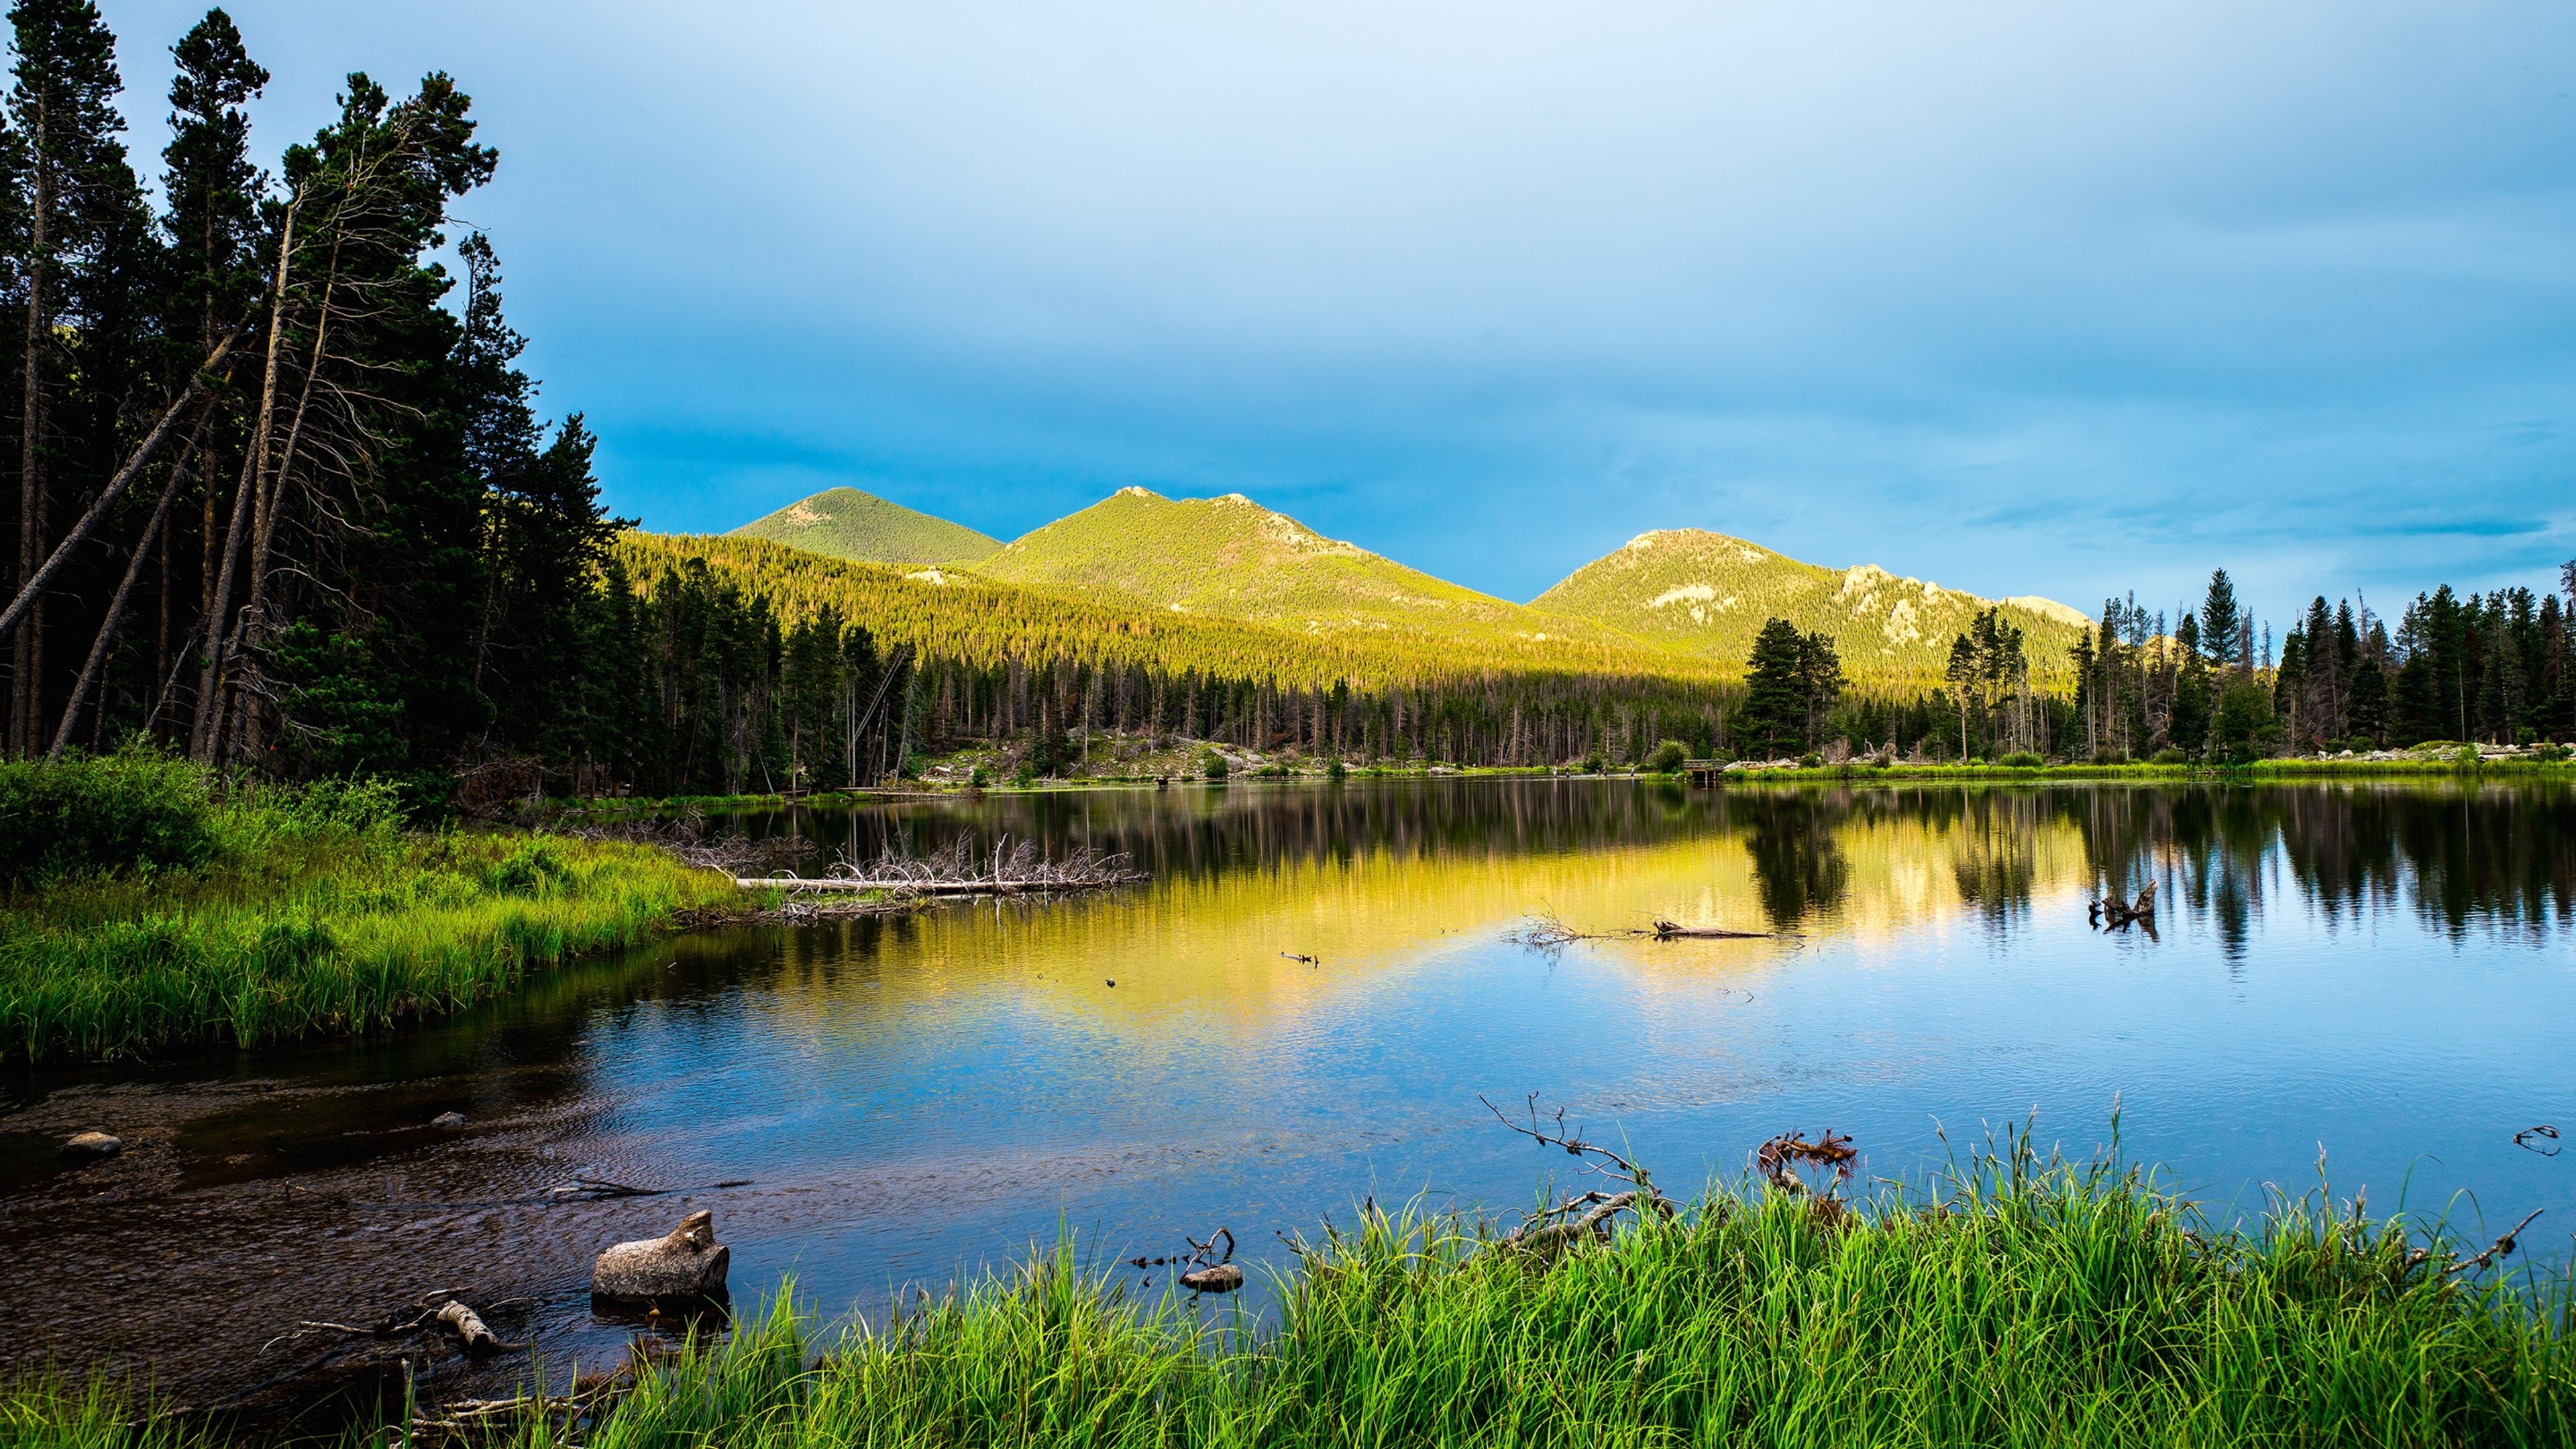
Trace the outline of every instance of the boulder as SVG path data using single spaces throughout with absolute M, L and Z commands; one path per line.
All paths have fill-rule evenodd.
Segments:
M 615 1244 L 600 1254 L 595 1264 L 592 1288 L 595 1297 L 613 1300 L 636 1301 L 657 1299 L 718 1298 L 725 1296 L 730 1247 L 715 1242 L 710 1211 L 689 1213 L 666 1237 Z
M 466 1119 L 462 1113 L 450 1110 L 433 1118 L 430 1124 L 433 1128 L 449 1130 L 462 1129 L 466 1124 Z
M 120 1138 L 99 1130 L 91 1130 L 78 1133 L 65 1141 L 61 1150 L 66 1158 L 85 1161 L 104 1159 L 120 1154 L 124 1145 Z

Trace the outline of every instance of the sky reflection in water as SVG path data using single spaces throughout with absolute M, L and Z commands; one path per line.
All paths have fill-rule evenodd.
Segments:
M 1131 853 L 1151 883 L 1089 899 L 949 905 L 914 916 L 698 934 L 537 981 L 512 999 L 400 1038 L 23 1080 L 0 1126 L 0 1222 L 21 1241 L 0 1286 L 28 1324 L 7 1360 L 149 1365 L 173 1393 L 280 1370 L 267 1324 L 367 1317 L 434 1283 L 540 1304 L 519 1328 L 550 1351 L 613 1359 L 630 1329 L 591 1316 L 585 1269 L 603 1242 L 664 1231 L 685 1206 L 714 1207 L 742 1296 L 791 1273 L 817 1306 L 877 1308 L 898 1283 L 944 1283 L 1075 1230 L 1098 1259 L 1167 1252 L 1223 1223 L 1256 1261 L 1363 1198 L 1509 1213 L 1570 1163 L 1500 1129 L 1477 1099 L 1562 1106 L 1597 1140 L 1623 1142 L 1674 1188 L 1741 1174 L 1759 1141 L 1785 1129 L 1853 1133 L 1872 1177 L 1913 1178 L 2036 1110 L 2040 1140 L 2091 1153 L 2122 1104 L 2123 1148 L 2221 1205 L 2314 1189 L 2321 1144 L 2334 1193 L 2501 1226 L 2546 1207 L 2524 1245 L 2563 1260 L 2576 1219 L 2576 1163 L 2513 1145 L 2536 1122 L 2575 1128 L 2576 960 L 2569 952 L 2576 790 L 2475 784 L 1685 790 L 1627 781 L 1437 780 L 908 802 L 738 819 L 754 832 L 801 831 L 857 855 L 936 848 L 961 832 Z M 1774 941 L 1601 940 L 1535 952 L 1504 937 L 1537 911 L 1594 932 L 1671 920 L 1796 933 Z M 96 1121 L 135 1143 L 108 1193 L 63 1173 L 51 1144 Z M 569 1205 L 546 1191 L 578 1172 L 665 1186 L 752 1178 L 754 1186 L 677 1198 Z M 2156 882 L 2157 935 L 2090 929 L 2087 898 Z M 218 1298 L 235 1308 L 216 1329 L 168 1305 Z M 470 1119 L 462 1135 L 422 1125 L 451 1107 Z

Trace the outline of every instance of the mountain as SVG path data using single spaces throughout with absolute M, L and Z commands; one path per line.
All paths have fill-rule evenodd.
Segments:
M 1320 534 L 1239 494 L 1204 500 L 1173 500 L 1130 486 L 1101 502 L 1023 536 L 972 566 L 983 576 L 1036 588 L 1122 596 L 1178 613 L 1252 620 L 1313 635 L 1355 631 L 1400 632 L 1441 639 L 1550 641 L 1571 640 L 1650 658 L 1657 651 L 1613 630 L 1473 591 Z
M 831 557 L 860 561 L 911 564 L 929 564 L 977 560 L 1001 547 L 999 541 L 963 526 L 848 487 L 834 487 L 801 500 L 732 531 L 732 535 L 763 539 Z
M 1833 638 L 1847 673 L 1856 681 L 1924 686 L 1941 681 L 1952 641 L 1981 609 L 1992 606 L 2023 632 L 2036 679 L 2055 680 L 2069 671 L 2067 650 L 2089 621 L 2070 607 L 2034 596 L 1991 601 L 1865 565 L 1839 571 L 1801 562 L 1737 538 L 1704 530 L 1668 530 L 1643 533 L 1619 550 L 1582 568 L 1534 600 L 1533 608 L 1581 618 L 1665 647 L 1741 666 L 1764 619 L 1776 616 Z
M 1385 628 L 1322 631 L 1152 604 L 1113 589 L 1029 586 L 951 566 L 914 567 L 838 559 L 756 538 L 654 535 L 629 531 L 616 542 L 617 555 L 637 580 L 650 580 L 694 560 L 792 622 L 829 609 L 875 633 L 879 647 L 909 646 L 923 657 L 999 673 L 1009 664 L 1061 660 L 1120 670 L 1142 667 L 1228 680 L 1267 679 L 1280 686 L 1329 691 L 1338 685 L 1376 689 L 1525 676 L 1629 681 L 1631 699 L 1659 699 L 1713 683 L 1728 672 L 1717 664 L 1621 639 L 1598 643 L 1556 635 L 1498 633 L 1479 637 Z

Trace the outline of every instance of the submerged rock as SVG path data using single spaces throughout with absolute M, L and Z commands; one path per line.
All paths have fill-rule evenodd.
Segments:
M 435 1128 L 444 1129 L 460 1129 L 466 1125 L 466 1119 L 462 1113 L 453 1110 L 443 1113 L 432 1119 L 430 1125 Z
M 124 1144 L 120 1138 L 100 1130 L 89 1130 L 76 1134 L 65 1141 L 61 1149 L 64 1157 L 87 1161 L 103 1159 L 121 1154 Z
M 615 1244 L 600 1254 L 595 1264 L 592 1290 L 595 1297 L 630 1301 L 670 1298 L 718 1298 L 726 1295 L 730 1249 L 714 1240 L 711 1211 L 689 1213 L 667 1237 Z

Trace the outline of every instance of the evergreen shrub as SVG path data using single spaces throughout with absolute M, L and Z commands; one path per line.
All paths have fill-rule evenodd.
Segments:
M 217 849 L 210 790 L 203 774 L 190 765 L 147 747 L 130 747 L 110 756 L 0 762 L 0 887 L 11 889 L 81 873 L 181 868 L 204 863 Z

